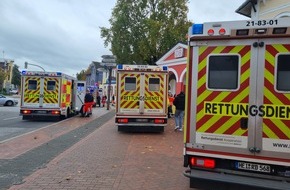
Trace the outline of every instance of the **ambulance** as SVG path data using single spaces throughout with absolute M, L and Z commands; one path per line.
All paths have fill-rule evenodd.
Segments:
M 55 118 L 59 119 L 63 118 L 67 118 L 76 114 L 78 114 L 83 103 L 86 90 L 85 81 L 79 81 L 75 78 L 60 72 L 53 72 L 31 71 L 22 71 L 21 76 L 21 93 L 20 110 L 20 114 L 24 120 L 40 118 Z
M 167 124 L 167 111 L 168 73 L 168 66 L 136 65 L 117 65 L 117 78 L 116 85 L 117 89 L 116 100 L 116 111 L 115 122 L 118 128 L 118 131 L 131 131 L 135 132 L 142 131 L 163 132 L 164 128 Z
M 255 188 L 278 189 L 290 189 L 290 18 L 277 18 L 268 20 L 251 20 L 241 21 L 211 22 L 200 24 L 194 24 L 189 28 L 188 43 L 188 52 L 186 101 L 184 143 L 184 167 L 188 168 L 183 174 L 190 179 L 190 186 L 205 185 L 209 182 L 220 184 L 233 184 L 241 186 L 250 186 Z

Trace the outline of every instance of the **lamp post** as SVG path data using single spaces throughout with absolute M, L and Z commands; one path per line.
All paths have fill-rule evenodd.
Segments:
M 115 56 L 111 55 L 104 55 L 103 54 L 102 59 L 103 57 L 101 65 L 105 67 L 109 72 L 108 83 L 108 89 L 107 106 L 107 110 L 109 110 L 110 105 L 110 101 L 111 85 L 111 80 L 112 70 L 114 66 L 115 68 L 116 64 Z
M 28 67 L 28 65 L 32 65 L 40 68 L 45 72 L 47 71 L 43 70 L 45 69 L 40 66 L 35 64 L 31 64 L 31 63 L 26 62 L 24 63 L 25 65 L 25 69 L 29 68 Z

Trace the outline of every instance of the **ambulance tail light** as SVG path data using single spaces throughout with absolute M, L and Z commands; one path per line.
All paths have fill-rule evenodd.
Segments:
M 193 157 L 192 157 L 190 158 L 190 162 L 189 162 L 192 167 L 199 167 L 211 169 L 215 168 L 215 160 L 210 158 Z
M 192 33 L 193 35 L 198 34 L 203 34 L 203 24 L 193 24 L 192 27 Z
M 59 115 L 60 113 L 60 111 L 58 110 L 54 110 L 50 112 L 52 113 L 51 114 L 55 115 Z
M 31 114 L 31 110 L 22 110 L 22 113 L 25 114 Z
M 156 124 L 161 124 L 165 123 L 165 120 L 163 119 L 155 119 L 154 122 Z
M 124 118 L 116 120 L 119 122 L 117 123 L 128 123 L 128 119 L 127 118 Z

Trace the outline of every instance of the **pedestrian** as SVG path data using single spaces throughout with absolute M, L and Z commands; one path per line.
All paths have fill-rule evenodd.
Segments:
M 170 94 L 169 92 L 168 96 L 168 100 L 169 104 L 168 109 L 168 118 L 174 117 L 173 116 L 174 112 L 175 113 L 174 109 L 175 111 L 175 108 L 173 104 L 174 98 L 171 92 Z
M 105 105 L 107 98 L 105 94 L 102 98 L 102 104 L 104 108 L 105 106 Z
M 100 108 L 101 106 L 101 98 L 99 94 L 97 96 L 97 103 Z
M 181 91 L 180 94 L 177 95 L 174 100 L 173 103 L 176 108 L 175 113 L 175 130 L 177 130 L 182 131 L 183 129 L 184 112 L 185 108 L 185 95 L 183 91 Z
M 83 113 L 87 115 L 85 116 L 88 116 L 92 114 L 92 107 L 94 102 L 94 98 L 90 91 L 88 89 L 84 98 L 84 102 Z
M 114 106 L 115 102 L 115 95 L 113 93 L 112 98 L 112 106 Z

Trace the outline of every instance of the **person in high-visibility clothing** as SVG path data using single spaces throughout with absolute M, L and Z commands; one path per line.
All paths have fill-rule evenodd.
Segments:
M 174 98 L 172 94 L 172 93 L 169 92 L 168 97 L 168 106 L 169 104 L 168 111 L 168 118 L 172 117 L 174 115 L 175 111 L 175 106 L 173 104 Z

